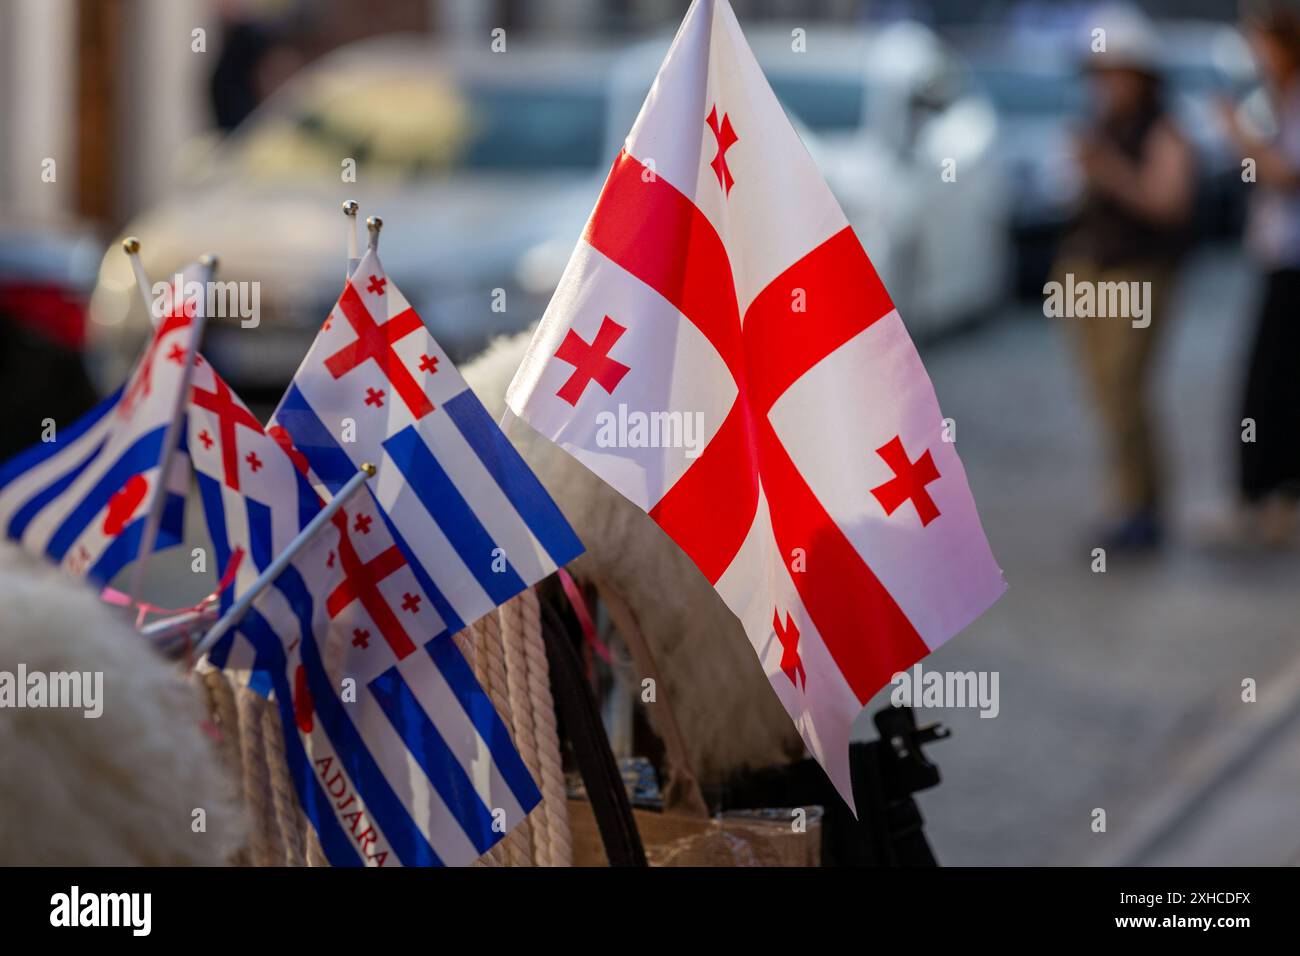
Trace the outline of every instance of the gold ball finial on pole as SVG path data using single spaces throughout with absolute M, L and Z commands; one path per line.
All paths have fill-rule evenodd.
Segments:
M 376 473 L 377 470 L 375 465 L 369 462 L 363 462 L 360 466 L 360 470 L 366 473 L 368 477 L 373 477 Z
M 122 240 L 121 246 L 124 252 L 129 255 L 134 255 L 139 252 L 141 245 L 139 239 L 134 236 L 129 236 Z

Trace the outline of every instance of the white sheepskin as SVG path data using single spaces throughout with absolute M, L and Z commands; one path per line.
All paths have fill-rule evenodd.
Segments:
M 666 693 L 681 726 L 694 770 L 702 784 L 717 783 L 740 769 L 784 764 L 804 754 L 802 742 L 770 686 L 739 623 L 693 563 L 650 518 L 561 449 L 541 437 L 522 421 L 511 424 L 508 435 L 559 505 L 588 550 L 569 569 L 579 579 L 598 580 L 618 590 L 637 617 L 658 664 Z M 499 340 L 461 370 L 471 386 L 497 421 L 504 410 L 504 395 L 532 336 L 532 331 Z M 651 719 L 656 719 L 655 705 L 648 706 Z
M 34 561 L 7 543 L 0 543 L 0 670 L 16 674 L 21 662 L 29 672 L 103 671 L 102 716 L 88 720 L 81 710 L 0 708 L 0 865 L 222 865 L 242 841 L 242 821 L 233 783 L 200 724 L 207 718 L 198 687 L 185 681 L 175 666 L 159 658 L 119 615 L 102 605 L 90 589 Z M 192 832 L 193 810 L 206 810 L 206 832 Z

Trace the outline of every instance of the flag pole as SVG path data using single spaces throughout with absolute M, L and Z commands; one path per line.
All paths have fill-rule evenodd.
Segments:
M 193 372 L 206 320 L 206 308 L 196 308 L 190 326 L 190 334 L 171 418 L 164 433 L 158 475 L 136 557 L 129 594 L 133 602 L 140 602 L 147 567 L 156 542 L 167 497 L 168 481 L 183 427 Z M 203 286 L 205 290 L 213 278 L 218 262 L 216 255 L 207 254 L 199 258 L 204 270 Z M 136 276 L 143 292 L 147 287 L 147 279 L 141 268 Z M 176 294 L 181 295 L 181 308 L 184 308 L 184 289 L 174 292 L 172 306 L 176 307 Z M 136 625 L 138 629 L 143 622 L 145 613 L 142 608 L 137 616 Z M 138 253 L 139 244 L 137 239 L 134 246 Z
M 348 262 L 345 274 L 345 280 L 349 278 L 356 264 L 359 260 L 357 219 L 359 211 L 359 204 L 354 200 L 347 200 L 342 203 L 342 210 L 347 220 L 347 250 Z
M 239 622 L 255 601 L 274 581 L 306 546 L 376 471 L 374 464 L 363 463 L 357 472 L 340 489 L 331 500 L 299 533 L 287 547 L 274 559 L 254 582 L 204 636 L 194 649 L 193 656 L 196 661 L 206 653 Z
M 131 236 L 124 239 L 122 243 L 122 248 L 127 255 L 133 272 L 137 289 L 144 305 L 146 314 L 152 325 L 157 325 L 156 318 L 153 314 L 151 292 L 151 287 L 139 255 L 141 244 L 137 237 Z
M 380 232 L 383 226 L 383 219 L 377 216 L 371 216 L 366 219 L 366 224 L 368 232 L 368 249 L 377 251 Z

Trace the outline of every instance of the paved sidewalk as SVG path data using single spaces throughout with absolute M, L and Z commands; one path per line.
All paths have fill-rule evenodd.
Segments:
M 1029 311 L 930 350 L 925 356 L 944 410 L 957 421 L 957 440 L 995 554 L 1003 565 L 1011 589 L 991 612 L 925 662 L 939 669 L 1000 671 L 1001 714 L 984 720 L 974 710 L 922 712 L 953 727 L 953 738 L 930 748 L 946 779 L 920 800 L 936 853 L 947 864 L 1058 864 L 1123 859 L 1151 829 L 1150 808 L 1187 785 L 1179 770 L 1254 714 L 1240 698 L 1242 679 L 1255 678 L 1262 702 L 1287 693 L 1276 678 L 1300 658 L 1300 556 L 1223 559 L 1197 550 L 1187 541 L 1194 515 L 1226 500 L 1239 432 L 1235 405 L 1253 303 L 1250 279 L 1238 258 L 1220 251 L 1199 257 L 1188 271 L 1180 310 L 1160 369 L 1159 404 L 1175 487 L 1174 540 L 1161 558 L 1128 561 L 1112 555 L 1105 575 L 1090 571 L 1101 478 L 1091 422 L 1059 322 Z M 1158 858 L 1267 864 L 1300 851 L 1300 728 L 1292 728 L 1245 766 L 1200 818 L 1182 820 Z M 1107 833 L 1091 833 L 1093 808 L 1107 811 Z

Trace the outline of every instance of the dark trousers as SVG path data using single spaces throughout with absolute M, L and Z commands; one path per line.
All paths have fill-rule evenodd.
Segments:
M 1278 492 L 1300 497 L 1300 270 L 1290 269 L 1268 273 L 1254 342 L 1248 366 L 1242 416 L 1255 422 L 1255 441 L 1241 443 L 1240 490 L 1245 501 L 1255 502 Z

